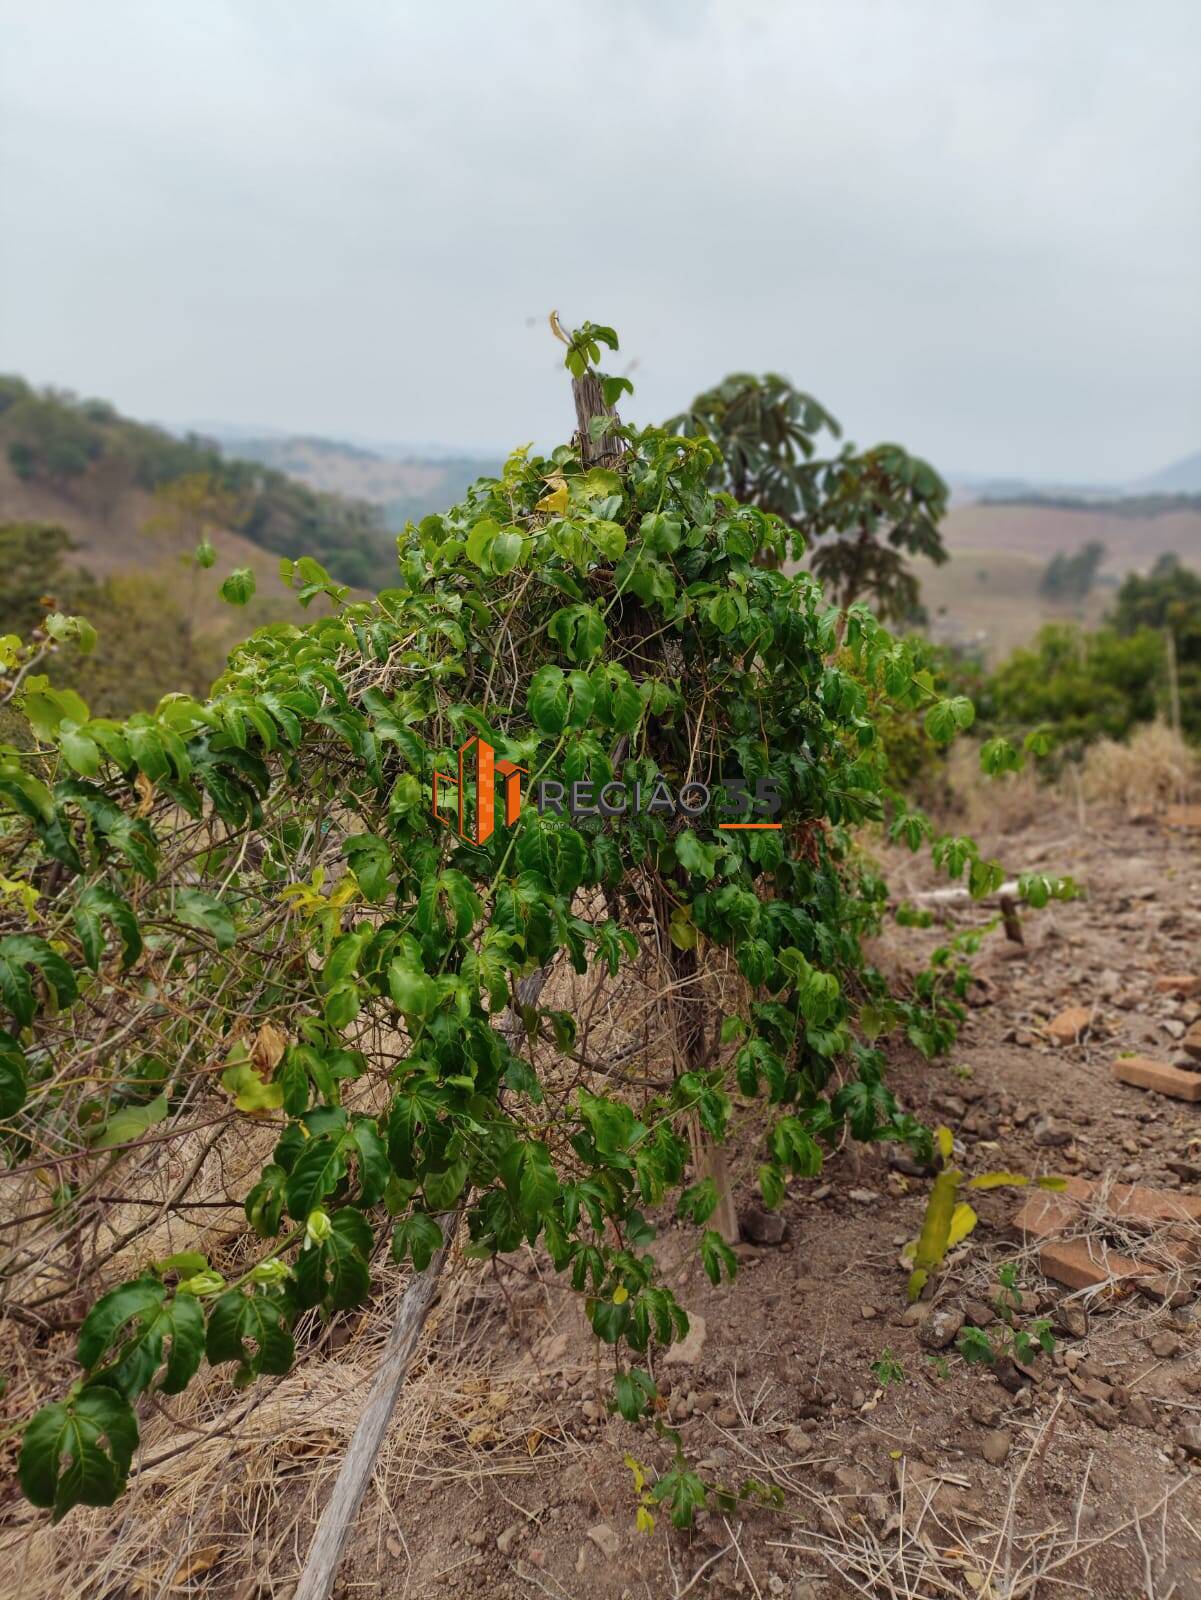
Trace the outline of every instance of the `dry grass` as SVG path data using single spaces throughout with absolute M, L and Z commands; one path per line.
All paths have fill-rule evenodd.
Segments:
M 405 1283 L 393 1273 L 384 1293 L 366 1310 L 334 1324 L 346 1340 L 335 1352 L 313 1318 L 308 1351 L 290 1375 L 240 1392 L 211 1370 L 182 1396 L 158 1402 L 143 1428 L 143 1442 L 128 1491 L 115 1509 L 75 1509 L 68 1538 L 27 1505 L 19 1508 L 0 1537 L 0 1596 L 5 1600 L 163 1599 L 198 1580 L 222 1595 L 289 1593 L 353 1429 Z M 546 1339 L 534 1350 L 511 1338 L 498 1358 L 495 1321 L 508 1313 L 503 1290 L 486 1264 L 458 1260 L 452 1265 L 378 1462 L 363 1517 L 381 1542 L 392 1535 L 403 1549 L 405 1536 L 393 1509 L 412 1485 L 527 1475 L 548 1455 L 578 1449 L 565 1435 L 546 1394 L 547 1372 L 577 1372 L 590 1364 L 589 1342 Z
M 1081 782 L 1086 801 L 1121 806 L 1129 813 L 1162 810 L 1167 804 L 1184 800 L 1198 780 L 1198 762 L 1195 752 L 1166 724 L 1160 721 L 1138 727 L 1125 744 L 1105 738 L 1089 748 L 1085 758 Z
M 960 739 L 947 754 L 947 782 L 954 799 L 956 829 L 992 837 L 1012 835 L 1030 829 L 1054 812 L 1074 817 L 1081 827 L 1088 825 L 1090 807 L 1115 807 L 1129 814 L 1162 813 L 1170 804 L 1182 802 L 1195 792 L 1201 773 L 1196 753 L 1166 724 L 1160 721 L 1138 726 L 1125 743 L 1105 738 L 1089 747 L 1081 764 L 1066 762 L 1057 777 L 1047 778 L 1046 769 L 1029 762 L 1021 772 L 990 778 L 980 770 L 978 742 Z

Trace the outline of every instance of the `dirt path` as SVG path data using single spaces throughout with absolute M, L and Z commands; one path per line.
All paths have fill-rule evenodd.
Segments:
M 824 1600 L 857 1594 L 923 1596 L 1201 1597 L 1201 1336 L 1194 1265 L 1177 1270 L 1173 1306 L 1133 1293 L 1071 1294 L 1042 1276 L 1034 1250 L 1013 1238 L 1014 1191 L 980 1194 L 978 1230 L 957 1250 L 932 1302 L 907 1309 L 899 1248 L 917 1233 L 928 1185 L 873 1148 L 836 1156 L 819 1179 L 790 1186 L 779 1243 L 739 1246 L 742 1269 L 733 1285 L 711 1288 L 682 1233 L 668 1225 L 655 1248 L 671 1283 L 694 1317 L 695 1334 L 661 1373 L 672 1422 L 703 1474 L 735 1486 L 752 1477 L 784 1488 L 784 1506 L 702 1514 L 693 1533 L 635 1531 L 636 1495 L 623 1455 L 664 1466 L 665 1445 L 604 1411 L 605 1373 L 571 1298 L 532 1262 L 480 1280 L 463 1315 L 492 1364 L 484 1377 L 443 1395 L 437 1419 L 450 1452 L 423 1451 L 389 1472 L 389 1516 L 369 1504 L 341 1581 L 348 1596 L 653 1597 L 711 1593 Z M 1112 1081 L 1111 1062 L 1122 1051 L 1182 1060 L 1177 1039 L 1201 1012 L 1201 999 L 1159 993 L 1156 978 L 1201 969 L 1201 869 L 1196 838 L 1114 821 L 1077 838 L 1049 838 L 1045 827 L 1003 841 L 1007 863 L 1075 873 L 1088 898 L 1029 917 L 1024 950 L 992 936 L 979 960 L 972 1013 L 950 1061 L 930 1067 L 905 1048 L 895 1051 L 892 1081 L 906 1106 L 955 1130 L 958 1156 L 969 1173 L 1001 1168 L 1137 1182 L 1170 1194 L 1197 1195 L 1201 1169 L 1200 1109 Z M 1026 1364 L 968 1365 L 951 1342 L 962 1317 L 1004 1345 L 997 1296 L 1024 1329 L 1047 1318 L 1057 1345 Z M 1081 1238 L 1170 1261 L 1201 1241 L 1201 1225 L 1112 1226 L 1094 1204 L 1072 1227 Z M 911 964 L 945 929 L 894 932 L 880 959 Z M 1090 1026 L 1079 1044 L 1055 1046 L 1046 1025 L 1070 1005 L 1087 1007 Z M 753 1210 L 754 1147 L 734 1149 L 742 1207 Z

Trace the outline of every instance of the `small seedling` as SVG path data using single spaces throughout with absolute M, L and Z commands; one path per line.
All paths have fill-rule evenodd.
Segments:
M 869 1368 L 879 1384 L 885 1388 L 894 1383 L 902 1383 L 905 1379 L 904 1368 L 893 1354 L 890 1348 L 885 1347 L 876 1361 L 870 1364 Z
M 974 1069 L 970 1064 L 964 1063 L 956 1063 L 951 1069 L 954 1076 L 961 1081 L 970 1081 L 974 1075 Z

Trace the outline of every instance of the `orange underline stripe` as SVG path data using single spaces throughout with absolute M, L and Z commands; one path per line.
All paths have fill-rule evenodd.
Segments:
M 720 829 L 765 829 L 778 830 L 782 828 L 782 823 L 727 823 L 718 825 Z

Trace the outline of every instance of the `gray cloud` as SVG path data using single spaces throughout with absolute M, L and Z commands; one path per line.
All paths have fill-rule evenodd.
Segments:
M 800 7 L 760 0 L 652 0 L 395 3 L 253 0 L 5 2 L 0 14 L 0 317 L 5 367 L 109 397 L 132 413 L 169 419 L 215 417 L 309 431 L 499 447 L 562 435 L 571 410 L 544 314 L 613 321 L 636 368 L 635 418 L 661 417 L 732 367 L 777 367 L 824 399 L 859 441 L 896 437 L 948 468 L 1121 480 L 1196 448 L 1201 430 L 1201 93 L 1201 23 L 1192 0 L 1164 0 L 1138 9 L 1092 0 L 1049 6 L 1024 0 L 812 0 Z

